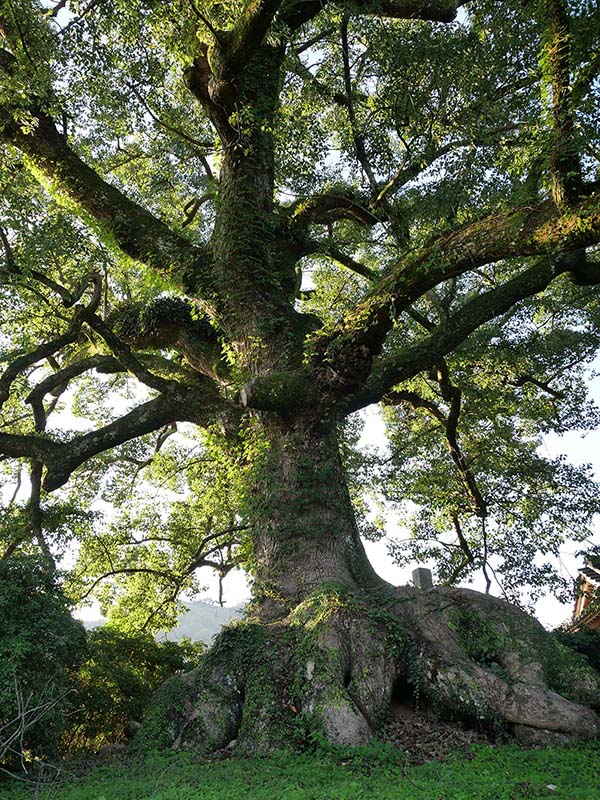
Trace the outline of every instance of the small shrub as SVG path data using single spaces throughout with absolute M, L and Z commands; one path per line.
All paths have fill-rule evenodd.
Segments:
M 132 734 L 135 724 L 142 721 L 154 692 L 168 679 L 177 673 L 188 671 L 196 666 L 205 646 L 198 643 L 157 642 L 149 633 L 127 634 L 109 626 L 93 630 L 88 634 L 87 655 L 76 676 L 76 683 L 80 705 L 73 717 L 64 739 L 64 749 L 71 753 L 83 750 L 97 750 L 106 744 L 123 742 Z
M 591 667 L 600 673 L 600 630 L 585 629 L 575 632 L 557 631 L 553 634 L 559 642 L 586 657 Z

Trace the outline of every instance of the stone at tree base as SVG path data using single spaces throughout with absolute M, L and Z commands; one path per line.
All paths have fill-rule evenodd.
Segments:
M 519 609 L 499 599 L 470 590 L 440 587 L 424 592 L 408 586 L 370 598 L 330 585 L 310 596 L 286 618 L 274 623 L 246 621 L 224 630 L 198 668 L 184 677 L 184 696 L 165 714 L 164 702 L 151 710 L 138 738 L 141 743 L 146 725 L 155 731 L 163 713 L 168 731 L 162 746 L 197 749 L 206 752 L 222 749 L 236 739 L 236 753 L 265 753 L 280 747 L 303 747 L 315 734 L 335 745 L 364 745 L 387 722 L 395 695 L 403 687 L 431 707 L 441 718 L 456 719 L 479 728 L 510 733 L 526 744 L 571 742 L 600 735 L 600 719 L 588 704 L 600 707 L 599 679 L 580 657 L 560 645 L 538 622 Z
M 597 675 L 577 656 L 564 648 L 544 630 L 538 622 L 520 609 L 502 600 L 467 589 L 439 587 L 423 596 L 419 604 L 408 602 L 404 613 L 423 637 L 425 658 L 430 663 L 426 692 L 438 706 L 446 706 L 446 712 L 460 714 L 461 707 L 465 716 L 506 726 L 521 740 L 543 739 L 542 731 L 573 739 L 587 739 L 600 735 L 600 719 L 587 703 L 600 707 L 600 688 Z M 396 593 L 405 601 L 412 596 L 401 586 Z M 561 696 L 553 688 L 570 697 Z
M 433 583 L 431 570 L 421 567 L 419 567 L 412 571 L 412 577 L 415 588 L 423 590 L 428 590 L 433 588 Z
M 336 702 L 325 704 L 319 709 L 325 737 L 329 742 L 339 745 L 359 746 L 367 744 L 371 738 L 371 731 L 366 720 L 354 706 L 345 699 L 341 699 Z

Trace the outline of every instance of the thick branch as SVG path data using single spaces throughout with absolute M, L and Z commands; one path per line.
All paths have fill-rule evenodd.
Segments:
M 553 261 L 548 258 L 541 260 L 501 286 L 466 302 L 460 311 L 449 317 L 441 324 L 433 328 L 431 334 L 419 342 L 373 364 L 367 347 L 356 343 L 352 337 L 336 339 L 337 347 L 319 357 L 313 355 L 313 364 L 291 373 L 274 373 L 257 378 L 243 388 L 239 397 L 241 405 L 264 410 L 290 411 L 320 404 L 324 408 L 336 409 L 336 413 L 347 414 L 381 400 L 393 387 L 425 370 L 432 368 L 453 351 L 472 333 L 485 323 L 510 310 L 518 301 L 543 291 L 556 276 L 569 271 L 569 260 L 563 256 Z
M 590 194 L 568 209 L 557 209 L 552 201 L 489 215 L 458 230 L 439 237 L 422 249 L 408 252 L 395 266 L 391 267 L 374 289 L 334 332 L 317 344 L 315 360 L 326 358 L 329 346 L 339 350 L 339 338 L 352 339 L 357 348 L 367 346 L 374 355 L 378 353 L 395 318 L 416 300 L 442 282 L 484 265 L 507 259 L 538 255 L 554 256 L 562 251 L 576 251 L 600 241 L 600 194 L 596 183 L 587 188 Z M 561 271 L 570 271 L 576 284 L 592 285 L 600 282 L 600 269 L 595 265 L 570 256 L 565 252 L 561 259 L 572 261 L 567 268 L 561 263 Z
M 341 188 L 297 200 L 285 209 L 285 216 L 282 228 L 289 230 L 304 231 L 312 224 L 328 224 L 336 220 L 347 219 L 362 225 L 373 226 L 380 221 L 368 208 L 368 202 L 358 196 L 354 190 Z
M 205 425 L 214 417 L 214 407 L 205 394 L 197 390 L 177 388 L 170 390 L 139 406 L 114 422 L 97 430 L 75 438 L 63 446 L 62 457 L 59 461 L 46 462 L 47 469 L 44 485 L 47 491 L 51 491 L 63 485 L 76 468 L 97 454 L 114 448 L 126 442 L 152 432 L 176 421 L 190 421 Z
M 18 458 L 23 457 L 43 462 L 46 466 L 44 489 L 51 491 L 63 485 L 75 469 L 94 456 L 177 421 L 188 421 L 205 426 L 225 411 L 225 404 L 208 386 L 199 388 L 170 386 L 157 397 L 136 407 L 132 411 L 113 422 L 95 431 L 75 437 L 68 442 L 60 443 L 41 436 L 0 433 L 0 455 Z
M 570 78 L 570 27 L 567 6 L 565 0 L 544 0 L 544 30 L 542 56 L 542 70 L 545 78 L 551 88 L 552 96 L 552 120 L 553 136 L 549 164 L 552 183 L 552 194 L 556 205 L 561 206 L 576 199 L 580 190 L 582 182 L 581 170 L 575 134 L 575 122 L 571 101 Z
M 455 19 L 457 7 L 464 3 L 451 0 L 355 0 L 349 10 L 353 15 L 364 15 L 385 17 L 401 19 L 418 19 L 443 22 L 450 22 Z M 281 16 L 284 21 L 293 31 L 316 16 L 327 4 L 327 0 L 292 0 L 283 7 Z
M 508 311 L 520 300 L 534 295 L 544 290 L 558 273 L 564 270 L 564 266 L 553 264 L 550 259 L 543 259 L 496 289 L 489 291 L 466 302 L 461 309 L 420 342 L 405 348 L 398 353 L 381 359 L 374 367 L 363 391 L 358 393 L 345 404 L 345 410 L 352 411 L 378 401 L 394 386 L 426 369 L 431 369 L 446 355 L 453 351 L 472 333 L 483 324 Z
M 62 452 L 65 445 L 55 441 L 39 436 L 32 434 L 8 434 L 0 432 L 0 454 L 2 457 L 15 458 L 27 458 L 33 460 L 48 461 L 59 460 Z
M 233 110 L 233 102 L 235 95 L 235 90 L 230 82 L 216 80 L 209 62 L 209 49 L 207 44 L 200 42 L 197 54 L 186 73 L 186 80 L 188 88 L 200 103 L 207 113 L 218 134 L 223 146 L 230 147 L 236 140 L 236 131 L 229 121 L 230 114 Z
M 114 328 L 120 339 L 136 349 L 155 348 L 175 348 L 181 352 L 194 370 L 219 380 L 227 379 L 230 370 L 224 359 L 222 345 L 214 327 L 206 317 L 199 317 L 188 300 L 171 296 L 155 298 L 150 304 L 131 304 L 120 308 L 110 317 Z
M 58 131 L 51 117 L 39 107 L 29 109 L 38 122 L 33 129 L 26 132 L 13 120 L 11 110 L 5 106 L 0 111 L 1 134 L 4 139 L 18 148 L 26 157 L 26 162 L 35 175 L 44 183 L 48 182 L 60 193 L 65 195 L 78 206 L 82 213 L 91 217 L 125 254 L 147 264 L 171 279 L 176 278 L 186 290 L 209 294 L 211 288 L 210 259 L 206 250 L 192 245 L 189 241 L 175 233 L 149 212 L 129 199 L 117 189 L 105 181 L 70 148 L 64 135 Z
M 227 32 L 225 42 L 223 33 L 219 35 L 220 43 L 215 47 L 215 51 L 212 55 L 211 62 L 216 77 L 221 80 L 230 81 L 242 71 L 261 44 L 283 0 L 246 0 L 244 7 L 236 24 L 232 31 Z

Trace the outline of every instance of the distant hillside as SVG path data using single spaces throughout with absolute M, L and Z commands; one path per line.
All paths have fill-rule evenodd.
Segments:
M 170 631 L 159 634 L 156 638 L 177 641 L 183 638 L 188 638 L 194 641 L 200 641 L 210 644 L 212 640 L 226 623 L 235 618 L 240 618 L 243 609 L 239 608 L 223 607 L 198 601 L 184 604 L 189 610 L 181 616 L 178 625 Z
M 188 610 L 180 616 L 179 624 L 171 631 L 159 633 L 156 638 L 160 640 L 166 640 L 176 641 L 186 638 L 196 641 L 200 641 L 210 644 L 213 639 L 224 625 L 232 619 L 239 618 L 242 612 L 242 608 L 236 607 L 223 607 L 199 601 L 184 603 Z M 85 621 L 84 626 L 89 630 L 104 624 L 106 620 L 102 618 L 101 619 Z

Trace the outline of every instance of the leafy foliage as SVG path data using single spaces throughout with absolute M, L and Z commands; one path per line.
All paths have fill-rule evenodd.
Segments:
M 589 663 L 596 671 L 600 672 L 600 634 L 599 630 L 584 629 L 576 632 L 572 632 L 557 630 L 554 634 L 561 644 L 574 650 L 578 653 L 586 657 Z
M 187 642 L 158 642 L 147 633 L 125 634 L 106 625 L 88 633 L 86 655 L 74 679 L 78 702 L 76 710 L 69 716 L 68 728 L 63 737 L 63 750 L 71 755 L 80 750 L 97 750 L 104 745 L 122 742 L 133 734 L 135 725 L 143 719 L 150 699 L 158 687 L 175 673 L 188 671 L 196 667 L 204 645 Z
M 3 765 L 24 764 L 31 760 L 56 757 L 65 723 L 65 713 L 74 706 L 72 674 L 85 654 L 85 633 L 82 625 L 71 617 L 67 598 L 58 584 L 56 576 L 44 561 L 35 556 L 16 554 L 0 563 L 0 615 L 2 619 L 0 634 L 0 749 Z M 11 743 L 5 750 L 4 743 Z
M 390 549 L 400 563 L 435 560 L 440 581 L 452 581 L 472 575 L 489 557 L 493 559 L 497 576 L 508 598 L 517 599 L 523 586 L 547 586 L 568 601 L 573 591 L 569 581 L 556 575 L 551 559 L 558 557 L 563 540 L 585 541 L 592 535 L 592 521 L 599 510 L 596 484 L 590 467 L 570 465 L 564 457 L 550 458 L 544 451 L 544 434 L 596 428 L 599 410 L 587 401 L 583 365 L 597 347 L 597 307 L 593 301 L 581 310 L 576 330 L 566 322 L 561 298 L 551 293 L 494 324 L 486 326 L 447 362 L 454 386 L 461 389 L 460 420 L 457 435 L 465 469 L 456 469 L 443 420 L 450 407 L 437 374 L 433 373 L 413 381 L 406 389 L 442 411 L 437 418 L 428 407 L 408 404 L 386 407 L 385 414 L 390 436 L 391 457 L 380 477 L 383 493 L 397 507 L 412 536 L 409 540 L 396 540 Z M 555 348 L 558 340 L 564 349 Z

